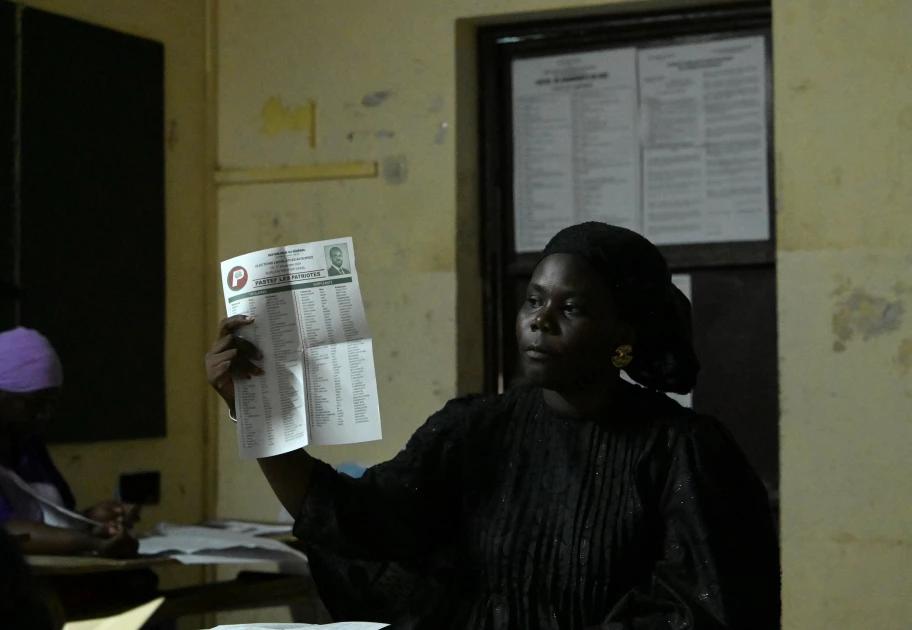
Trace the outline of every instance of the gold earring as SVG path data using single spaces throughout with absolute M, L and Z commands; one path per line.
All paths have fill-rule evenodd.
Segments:
M 625 368 L 633 361 L 632 346 L 628 344 L 624 344 L 617 347 L 614 354 L 611 359 L 612 364 L 619 369 Z

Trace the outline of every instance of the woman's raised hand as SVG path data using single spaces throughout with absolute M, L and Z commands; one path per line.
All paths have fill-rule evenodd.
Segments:
M 205 356 L 205 364 L 208 382 L 227 403 L 233 414 L 234 410 L 234 378 L 248 378 L 263 374 L 263 370 L 254 362 L 262 358 L 262 354 L 257 347 L 237 334 L 243 327 L 253 322 L 253 316 L 237 315 L 222 320 L 219 329 L 219 336 Z M 259 463 L 273 491 L 290 514 L 299 514 L 309 486 L 314 459 L 305 453 L 302 448 L 277 455 L 259 458 Z
M 220 324 L 218 338 L 204 357 L 208 382 L 226 402 L 233 411 L 234 404 L 234 385 L 233 378 L 248 378 L 263 374 L 263 370 L 253 362 L 262 358 L 262 354 L 256 346 L 235 334 L 241 328 L 253 322 L 255 318 L 245 315 L 237 315 L 223 319 Z

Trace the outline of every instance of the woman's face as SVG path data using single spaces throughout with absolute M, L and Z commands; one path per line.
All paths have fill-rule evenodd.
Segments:
M 7 436 L 22 439 L 37 435 L 42 435 L 46 430 L 53 416 L 60 394 L 59 388 L 49 388 L 27 393 L 0 392 L 0 428 Z
M 516 330 L 521 364 L 528 380 L 547 389 L 562 390 L 573 389 L 580 385 L 602 382 L 617 375 L 610 360 L 618 345 L 632 342 L 632 328 L 619 320 L 609 288 L 599 274 L 583 259 L 569 254 L 555 254 L 544 258 L 536 268 L 529 283 L 525 300 L 517 315 Z

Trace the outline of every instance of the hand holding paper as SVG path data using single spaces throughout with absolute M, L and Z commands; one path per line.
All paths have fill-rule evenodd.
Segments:
M 228 317 L 223 321 L 219 337 L 206 358 L 207 379 L 233 409 L 238 421 L 239 449 L 243 457 L 268 457 L 295 450 L 309 444 L 344 444 L 381 439 L 380 420 L 372 346 L 361 297 L 353 245 L 351 237 L 268 249 L 236 257 L 222 263 L 223 289 Z
M 263 369 L 254 362 L 262 359 L 262 354 L 256 346 L 240 337 L 237 331 L 253 322 L 253 318 L 247 315 L 235 315 L 224 319 L 220 322 L 218 338 L 210 350 L 205 356 L 205 364 L 208 382 L 226 402 L 233 416 L 235 412 L 235 395 L 234 378 L 245 379 L 264 374 Z

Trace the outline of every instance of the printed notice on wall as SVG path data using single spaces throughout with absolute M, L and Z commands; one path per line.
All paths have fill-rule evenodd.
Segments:
M 678 244 L 729 241 L 764 240 L 769 238 L 764 41 L 760 36 L 669 47 L 640 50 L 638 60 L 643 131 L 643 191 L 644 235 L 657 244 Z
M 256 345 L 262 353 L 263 376 L 234 380 L 239 449 L 242 457 L 268 457 L 312 444 L 344 444 L 381 439 L 381 428 L 372 345 L 360 291 L 351 237 L 267 249 L 233 258 L 220 263 L 227 315 L 252 315 L 255 321 L 236 334 Z
M 552 235 L 568 225 L 588 220 L 597 220 L 634 229 L 639 227 L 638 173 L 636 53 L 633 48 L 514 61 L 513 68 L 515 245 L 518 252 L 540 251 Z
M 512 65 L 513 87 L 514 204 L 515 245 L 518 252 L 539 252 L 550 237 L 561 228 L 586 220 L 598 220 L 634 229 L 660 245 L 762 240 L 769 239 L 765 58 L 763 37 L 756 36 L 647 49 L 627 48 L 515 60 Z

